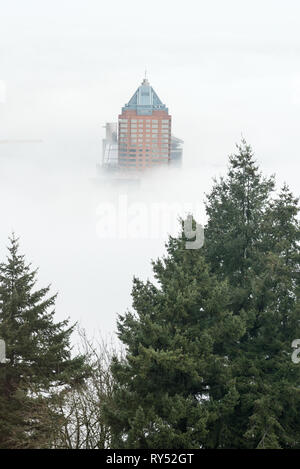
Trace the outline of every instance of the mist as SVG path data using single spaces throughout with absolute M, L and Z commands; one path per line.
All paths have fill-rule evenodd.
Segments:
M 204 195 L 211 189 L 212 177 L 225 174 L 228 156 L 243 135 L 252 146 L 262 170 L 267 175 L 276 173 L 279 187 L 285 180 L 297 196 L 299 167 L 298 146 L 300 99 L 300 62 L 299 3 L 295 1 L 276 1 L 228 2 L 189 2 L 184 8 L 181 2 L 152 2 L 151 10 L 144 12 L 140 1 L 129 2 L 130 8 L 120 1 L 109 4 L 93 1 L 54 1 L 46 4 L 32 0 L 23 3 L 15 0 L 2 7 L 0 22 L 1 81 L 5 84 L 5 95 L 0 101 L 0 139 L 41 139 L 41 143 L 0 144 L 0 192 L 1 208 L 0 259 L 5 259 L 8 236 L 14 231 L 20 238 L 20 248 L 33 267 L 39 267 L 39 285 L 52 284 L 51 292 L 58 292 L 56 315 L 58 321 L 69 316 L 72 322 L 78 321 L 92 335 L 100 331 L 105 334 L 115 331 L 117 314 L 131 307 L 130 293 L 133 276 L 152 279 L 151 260 L 164 254 L 167 237 L 179 230 L 178 218 L 193 209 L 198 222 L 205 224 Z M 139 186 L 118 186 L 97 173 L 97 166 L 101 161 L 101 140 L 104 135 L 103 123 L 117 120 L 121 108 L 140 84 L 146 66 L 150 83 L 168 106 L 173 119 L 173 134 L 185 141 L 182 170 L 156 171 L 144 176 Z M 166 215 L 155 218 L 151 211 L 156 203 Z
M 211 183 L 212 170 L 206 168 L 200 176 L 186 170 L 157 170 L 143 177 L 138 185 L 118 184 L 110 177 L 97 172 L 96 166 L 82 163 L 79 150 L 78 161 L 74 163 L 74 153 L 78 152 L 75 146 L 43 144 L 12 144 L 0 161 L 1 175 L 1 224 L 0 251 L 2 260 L 6 254 L 7 238 L 13 230 L 20 239 L 20 248 L 33 267 L 39 266 L 39 286 L 52 283 L 52 293 L 58 292 L 57 309 L 57 318 L 62 319 L 67 316 L 76 321 L 91 334 L 112 332 L 115 328 L 117 313 L 123 313 L 131 304 L 130 292 L 134 275 L 143 279 L 152 278 L 151 260 L 165 253 L 164 244 L 169 234 L 176 235 L 179 231 L 179 217 L 194 213 L 198 221 L 204 223 L 205 217 L 203 201 L 204 190 L 208 190 Z M 30 155 L 25 153 L 30 145 Z M 58 164 L 59 156 L 63 162 Z

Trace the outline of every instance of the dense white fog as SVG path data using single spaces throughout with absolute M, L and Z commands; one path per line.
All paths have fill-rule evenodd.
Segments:
M 100 331 L 105 334 L 114 330 L 117 313 L 123 313 L 130 305 L 130 293 L 133 274 L 142 278 L 151 277 L 151 259 L 162 255 L 167 234 L 176 231 L 176 218 L 192 207 L 200 223 L 206 222 L 202 195 L 210 189 L 213 176 L 225 173 L 228 155 L 243 135 L 252 146 L 263 171 L 267 174 L 276 173 L 279 184 L 287 181 L 294 192 L 298 193 L 299 161 L 298 148 L 300 98 L 300 7 L 297 1 L 224 1 L 152 2 L 149 8 L 137 1 L 104 3 L 90 0 L 40 2 L 14 0 L 2 4 L 0 22 L 0 50 L 1 60 L 0 139 L 41 139 L 42 143 L 0 144 L 0 258 L 4 258 L 7 238 L 13 229 L 20 238 L 21 249 L 34 267 L 39 266 L 39 285 L 52 284 L 52 292 L 58 291 L 57 319 L 69 317 L 86 328 L 91 335 Z M 98 176 L 96 166 L 101 160 L 101 143 L 104 122 L 116 121 L 122 107 L 130 98 L 140 83 L 146 66 L 151 84 L 168 108 L 173 120 L 173 133 L 185 141 L 183 170 L 152 173 L 137 187 L 118 187 Z M 170 215 L 166 218 L 156 218 L 151 211 L 155 205 Z M 112 218 L 106 217 L 110 207 Z M 106 225 L 111 231 L 105 235 Z
M 76 153 L 76 145 L 71 144 L 69 149 L 64 145 L 43 144 L 31 145 L 30 151 L 25 145 L 12 145 L 0 162 L 1 174 L 1 257 L 3 258 L 8 236 L 12 230 L 20 237 L 21 249 L 34 266 L 40 266 L 39 278 L 41 284 L 52 282 L 53 290 L 59 292 L 57 313 L 60 318 L 69 315 L 92 333 L 98 329 L 106 333 L 114 329 L 117 312 L 122 313 L 130 304 L 130 293 L 133 274 L 144 278 L 151 277 L 150 258 L 156 258 L 163 253 L 167 234 L 177 234 L 179 227 L 177 218 L 191 212 L 196 214 L 198 221 L 204 222 L 203 191 L 209 188 L 212 170 L 205 167 L 199 175 L 191 171 L 156 171 L 141 180 L 139 185 L 116 185 L 110 177 L 97 176 L 96 168 L 79 159 L 74 161 L 69 154 L 70 149 Z M 63 162 L 57 163 L 59 153 Z

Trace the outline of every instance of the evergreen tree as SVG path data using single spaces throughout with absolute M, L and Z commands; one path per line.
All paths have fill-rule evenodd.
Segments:
M 6 343 L 8 363 L 0 366 L 0 448 L 21 448 L 47 446 L 51 437 L 51 426 L 55 417 L 55 411 L 51 416 L 46 402 L 51 393 L 57 394 L 63 386 L 79 383 L 87 372 L 84 356 L 71 357 L 70 336 L 75 326 L 69 326 L 68 320 L 55 323 L 54 318 L 54 308 L 56 296 L 48 296 L 50 287 L 35 289 L 37 271 L 32 269 L 25 262 L 24 256 L 20 255 L 18 251 L 18 241 L 14 235 L 10 239 L 9 254 L 6 263 L 0 264 L 0 337 L 4 339 Z
M 227 178 L 221 178 L 220 181 L 216 181 L 211 192 L 207 197 L 206 209 L 208 217 L 208 221 L 205 232 L 205 245 L 206 257 L 213 271 L 221 278 L 227 278 L 232 286 L 236 286 L 240 290 L 241 302 L 246 301 L 249 288 L 249 271 L 254 269 L 260 254 L 258 248 L 261 235 L 261 222 L 270 201 L 270 197 L 274 187 L 274 178 L 263 178 L 255 161 L 251 147 L 243 140 L 237 147 L 238 153 L 229 157 L 229 166 Z
M 299 367 L 292 363 L 290 358 L 292 341 L 300 336 L 299 279 L 299 245 L 300 235 L 298 218 L 299 206 L 286 184 L 277 198 L 270 203 L 261 224 L 260 271 L 252 281 L 252 295 L 256 313 L 252 318 L 251 325 L 244 346 L 249 350 L 256 350 L 256 357 L 253 361 L 257 376 L 259 395 L 256 390 L 256 398 L 252 397 L 252 404 L 250 408 L 249 427 L 245 435 L 251 440 L 255 434 L 257 447 L 284 448 L 300 448 L 300 423 L 299 419 L 300 405 L 300 378 Z
M 244 141 L 238 147 L 238 153 L 230 158 L 228 176 L 215 183 L 207 202 L 208 223 L 206 228 L 204 249 L 186 250 L 183 238 L 169 239 L 167 257 L 154 263 L 153 267 L 158 286 L 135 279 L 133 290 L 134 312 L 121 316 L 118 323 L 119 337 L 126 346 L 125 360 L 114 360 L 112 370 L 116 381 L 112 406 L 106 409 L 107 419 L 111 426 L 113 447 L 119 448 L 300 448 L 300 366 L 291 362 L 291 342 L 300 335 L 299 280 L 299 226 L 297 221 L 298 203 L 286 186 L 275 200 L 271 199 L 275 178 L 263 179 L 255 162 L 251 148 Z
M 135 278 L 132 296 L 135 314 L 129 313 L 119 318 L 118 327 L 120 340 L 127 346 L 126 358 L 122 360 L 115 359 L 112 368 L 116 382 L 112 404 L 106 408 L 107 418 L 112 430 L 112 444 L 114 448 L 171 448 L 176 449 L 205 447 L 207 440 L 213 439 L 208 433 L 207 427 L 212 426 L 219 414 L 230 414 L 234 408 L 237 397 L 231 367 L 228 361 L 228 351 L 244 333 L 243 320 L 227 310 L 228 296 L 227 282 L 219 283 L 210 275 L 209 270 L 201 253 L 191 250 L 185 250 L 185 240 L 170 238 L 167 248 L 168 256 L 152 264 L 159 287 L 154 286 L 150 281 L 144 283 Z
M 212 193 L 208 196 L 207 209 L 209 220 L 207 225 L 205 250 L 207 259 L 213 271 L 220 280 L 227 278 L 230 285 L 230 303 L 235 314 L 246 318 L 246 331 L 230 359 L 235 365 L 235 375 L 239 401 L 234 415 L 226 425 L 231 435 L 231 447 L 267 448 L 284 447 L 300 447 L 299 428 L 296 416 L 299 410 L 299 393 L 300 377 L 299 370 L 291 361 L 291 341 L 300 336 L 299 321 L 299 228 L 297 218 L 298 202 L 285 186 L 277 199 L 271 200 L 270 195 L 274 185 L 273 179 L 264 179 L 259 173 L 250 147 L 243 141 L 238 154 L 230 158 L 230 166 L 227 178 L 215 183 Z

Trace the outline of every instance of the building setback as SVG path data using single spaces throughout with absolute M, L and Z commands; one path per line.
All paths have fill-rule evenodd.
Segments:
M 150 85 L 146 77 L 128 103 L 123 108 L 118 120 L 118 165 L 119 169 L 128 170 L 144 170 L 148 168 L 168 165 L 170 160 L 171 144 L 171 117 L 168 112 L 167 108 L 161 101 L 154 90 Z

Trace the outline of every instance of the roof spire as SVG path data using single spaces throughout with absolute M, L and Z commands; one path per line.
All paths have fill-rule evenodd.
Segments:
M 147 70 L 145 67 L 145 73 L 144 78 L 142 82 L 142 85 L 149 85 L 149 82 L 147 78 Z

